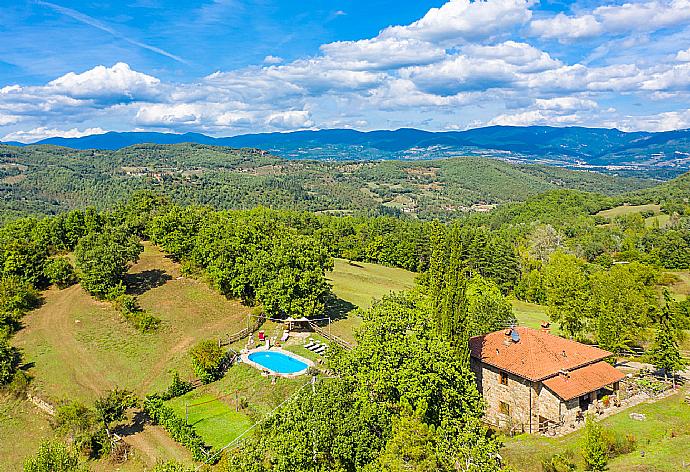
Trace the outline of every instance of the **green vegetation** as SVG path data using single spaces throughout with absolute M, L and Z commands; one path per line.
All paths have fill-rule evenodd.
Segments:
M 608 460 L 608 469 L 613 472 L 632 472 L 638 470 L 655 470 L 672 472 L 681 469 L 686 458 L 680 451 L 685 451 L 690 443 L 690 409 L 684 401 L 684 396 L 687 392 L 682 391 L 676 394 L 658 401 L 642 404 L 602 420 L 598 423 L 603 428 L 605 436 L 612 434 L 623 439 L 627 436 L 634 439 L 637 445 L 634 451 L 618 454 Z M 561 437 L 552 438 L 535 435 L 522 435 L 507 439 L 500 453 L 516 471 L 530 472 L 539 469 L 542 460 L 547 460 L 555 454 L 560 454 L 569 451 L 579 469 L 584 469 L 585 464 L 582 454 L 582 439 L 585 431 L 581 430 Z M 629 417 L 630 412 L 644 414 L 646 419 L 640 422 Z
M 28 214 L 47 214 L 94 205 L 100 208 L 109 207 L 138 190 L 150 189 L 167 193 L 176 203 L 210 205 L 220 208 L 247 209 L 258 204 L 278 208 L 317 211 L 357 212 L 381 214 L 400 214 L 403 210 L 424 217 L 455 217 L 475 203 L 494 203 L 523 200 L 528 197 L 554 188 L 568 188 L 614 194 L 648 186 L 651 182 L 535 165 L 519 165 L 478 157 L 467 157 L 430 161 L 342 162 L 293 161 L 280 159 L 258 150 L 226 148 L 194 144 L 136 145 L 116 151 L 90 150 L 82 151 L 46 145 L 21 147 L 0 145 L 0 164 L 10 164 L 16 173 L 11 181 L 3 180 L 2 215 L 5 219 Z

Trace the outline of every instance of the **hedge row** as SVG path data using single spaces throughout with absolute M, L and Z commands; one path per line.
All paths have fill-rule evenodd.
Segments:
M 192 453 L 193 458 L 198 461 L 206 461 L 211 455 L 211 447 L 207 446 L 195 430 L 193 426 L 187 424 L 185 420 L 177 415 L 172 408 L 166 405 L 160 397 L 154 395 L 146 398 L 144 402 L 144 410 L 154 422 L 160 425 L 169 432 L 172 438 L 189 449 Z

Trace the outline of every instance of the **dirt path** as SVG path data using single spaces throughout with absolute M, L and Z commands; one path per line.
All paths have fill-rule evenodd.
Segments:
M 21 346 L 27 335 L 32 332 L 48 344 L 53 347 L 61 367 L 68 371 L 70 379 L 78 386 L 95 394 L 99 394 L 112 387 L 103 377 L 99 369 L 94 362 L 93 355 L 80 343 L 75 338 L 74 326 L 79 320 L 74 317 L 75 305 L 96 309 L 108 309 L 94 301 L 83 291 L 78 284 L 63 290 L 51 289 L 45 293 L 45 302 L 43 306 L 28 315 L 24 320 L 26 328 L 17 334 L 17 344 Z M 79 366 L 78 371 L 72 366 Z

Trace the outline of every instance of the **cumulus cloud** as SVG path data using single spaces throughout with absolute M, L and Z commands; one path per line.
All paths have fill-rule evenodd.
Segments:
M 71 72 L 60 77 L 48 83 L 48 87 L 52 87 L 55 92 L 76 98 L 87 99 L 102 99 L 128 101 L 139 99 L 151 99 L 158 95 L 160 82 L 158 78 L 139 72 L 133 71 L 128 64 L 118 63 L 111 67 L 97 66 L 85 72 L 78 74 Z
M 7 134 L 1 139 L 4 141 L 13 141 L 25 143 L 31 143 L 52 137 L 74 138 L 96 134 L 102 134 L 108 132 L 105 130 L 97 127 L 93 128 L 88 128 L 81 130 L 74 128 L 67 130 L 54 129 L 54 128 L 41 127 L 25 131 L 19 131 Z
M 686 62 L 690 62 L 690 48 L 686 49 L 688 50 L 683 50 L 679 51 L 676 55 L 676 60 Z
M 465 41 L 489 37 L 503 32 L 515 26 L 524 24 L 530 20 L 532 13 L 527 0 L 481 0 L 477 1 L 463 0 L 451 0 L 439 8 L 433 8 L 421 19 L 405 26 L 392 26 L 381 32 L 380 37 L 412 38 L 449 44 L 459 44 Z
M 623 56 L 599 66 L 573 60 L 572 55 L 548 42 L 540 48 L 526 32 L 546 38 L 572 40 L 634 30 L 646 30 L 682 24 L 687 15 L 681 8 L 690 0 L 659 0 L 597 8 L 568 16 L 563 13 L 532 20 L 533 0 L 451 0 L 411 24 L 387 27 L 374 37 L 351 41 L 338 41 L 322 45 L 316 55 L 289 61 L 269 54 L 261 64 L 214 73 L 191 82 L 179 83 L 162 80 L 144 70 L 133 70 L 128 64 L 98 65 L 89 70 L 71 72 L 42 85 L 9 84 L 0 88 L 0 124 L 8 133 L 29 136 L 54 133 L 81 133 L 80 127 L 130 129 L 135 128 L 205 132 L 216 135 L 335 126 L 344 127 L 382 127 L 423 125 L 429 129 L 460 128 L 479 123 L 504 124 L 597 124 L 616 120 L 626 126 L 647 126 L 657 128 L 684 123 L 685 113 L 678 110 L 678 98 L 690 92 L 690 50 L 667 49 L 661 61 L 629 60 Z M 608 36 L 591 53 L 600 59 L 610 56 L 609 49 L 625 49 L 636 43 L 632 36 Z M 657 110 L 669 106 L 654 122 L 654 117 L 630 118 L 632 103 L 656 99 Z M 639 22 L 647 14 L 649 24 Z M 657 38 L 651 34 L 636 35 Z
M 271 114 L 266 120 L 266 124 L 272 127 L 283 130 L 290 130 L 308 128 L 312 127 L 315 123 L 310 119 L 311 115 L 309 111 L 299 110 L 300 111 L 295 110 L 293 111 L 287 111 Z
M 588 13 L 570 16 L 560 13 L 553 17 L 531 21 L 530 28 L 532 34 L 548 39 L 571 40 L 594 37 L 605 33 L 616 34 L 635 31 L 644 32 L 690 23 L 690 0 L 666 0 L 635 3 L 626 3 L 621 5 L 601 6 Z

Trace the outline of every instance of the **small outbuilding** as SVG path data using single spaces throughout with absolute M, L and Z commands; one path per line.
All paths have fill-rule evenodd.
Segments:
M 471 367 L 476 376 L 478 387 L 486 402 L 485 418 L 490 424 L 515 431 L 532 433 L 575 423 L 582 419 L 584 413 L 605 396 L 616 398 L 619 390 L 619 383 L 625 375 L 604 360 L 613 354 L 598 348 L 562 338 L 551 334 L 546 326 L 541 330 L 524 327 L 514 327 L 470 339 Z

